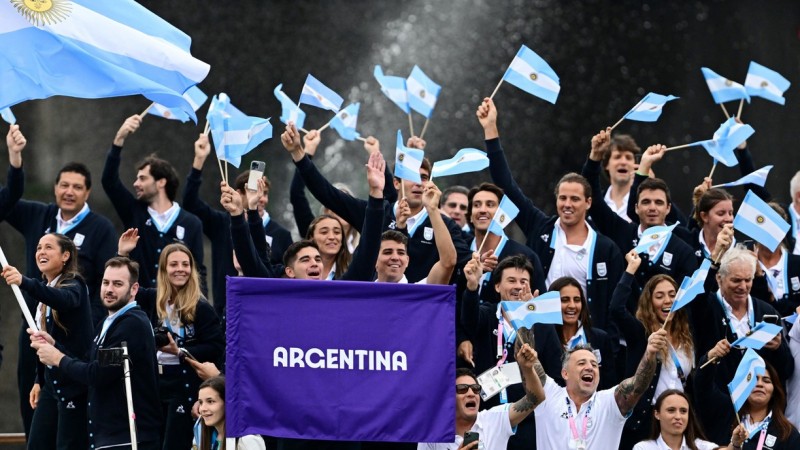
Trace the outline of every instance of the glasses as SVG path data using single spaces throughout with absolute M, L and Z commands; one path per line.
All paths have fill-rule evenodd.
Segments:
M 467 205 L 462 204 L 458 204 L 454 202 L 448 202 L 445 206 L 451 209 L 456 209 L 456 208 L 462 211 L 466 211 L 467 209 Z
M 481 390 L 481 388 L 480 384 L 457 384 L 456 386 L 456 390 L 457 394 L 466 394 L 469 389 L 471 389 L 474 394 L 480 394 Z

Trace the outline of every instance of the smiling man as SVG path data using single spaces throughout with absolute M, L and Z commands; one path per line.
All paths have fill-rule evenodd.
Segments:
M 635 160 L 636 156 L 641 150 L 631 135 L 623 134 L 612 136 L 609 148 L 602 156 L 602 165 L 610 181 L 610 185 L 605 194 L 603 201 L 616 215 L 628 222 L 632 222 L 626 213 L 631 189 L 634 180 Z

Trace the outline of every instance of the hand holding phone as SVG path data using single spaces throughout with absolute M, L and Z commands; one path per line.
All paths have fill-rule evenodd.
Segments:
M 265 168 L 265 162 L 261 161 L 252 161 L 250 166 L 250 170 L 247 184 L 246 189 L 252 191 L 257 191 L 258 185 L 257 187 L 258 180 L 262 178 L 264 174 Z
M 477 432 L 467 431 L 464 435 L 464 439 L 462 444 L 462 448 L 467 446 L 473 442 L 479 441 L 479 433 Z

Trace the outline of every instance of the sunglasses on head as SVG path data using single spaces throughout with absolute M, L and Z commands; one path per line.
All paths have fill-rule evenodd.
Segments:
M 481 390 L 481 388 L 480 384 L 457 384 L 456 387 L 457 394 L 466 394 L 469 389 L 471 389 L 474 394 L 480 394 Z
M 457 208 L 462 211 L 466 211 L 467 209 L 467 205 L 459 204 L 458 204 L 454 202 L 449 202 L 445 204 L 447 205 L 446 206 L 451 209 L 455 209 Z

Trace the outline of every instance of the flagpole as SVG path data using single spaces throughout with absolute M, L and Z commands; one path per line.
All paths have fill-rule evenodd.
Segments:
M 222 163 L 219 157 L 220 156 L 215 153 L 218 163 L 222 180 L 227 182 L 225 179 L 225 175 L 224 170 L 222 166 Z
M 643 102 L 647 95 L 641 99 L 634 107 L 614 124 L 609 131 L 613 131 L 620 123 L 624 121 L 625 117 L 632 111 L 636 110 Z
M 663 330 L 664 329 L 671 318 L 673 314 L 673 313 L 672 309 L 671 309 L 663 324 L 662 325 L 661 329 Z
M 318 132 L 321 132 L 330 126 L 332 122 L 338 115 L 338 112 L 334 117 L 330 119 L 327 123 L 318 129 Z
M 425 133 L 428 126 L 429 120 L 429 118 L 426 118 L 423 128 L 419 137 L 422 139 Z
M 728 118 L 729 120 L 730 116 L 728 112 L 723 103 L 720 103 L 720 105 L 726 117 L 727 120 Z
M 150 108 L 155 105 L 155 102 L 153 102 L 139 115 L 142 117 L 146 114 L 147 114 Z
M 230 184 L 228 182 L 228 164 L 227 160 L 225 160 L 224 169 L 224 180 L 226 184 Z
M 700 369 L 702 369 L 718 360 L 718 358 L 717 357 L 713 357 L 706 362 L 706 363 L 701 366 L 700 365 Z
M 481 243 L 481 244 L 476 252 L 480 255 L 483 247 L 487 240 L 489 231 L 487 230 Z M 494 218 L 493 216 L 493 218 L 492 221 Z
M 24 317 L 29 328 L 35 331 L 39 331 L 39 327 L 36 324 L 31 314 L 23 297 L 19 286 L 12 284 L 11 287 L 19 306 L 22 311 Z M 0 248 L 0 263 L 4 268 L 10 265 L 1 247 Z
M 356 139 L 362 142 L 366 143 L 367 141 L 366 139 L 360 136 L 356 137 Z
M 611 128 L 609 131 L 613 131 L 620 123 L 624 121 L 625 117 L 625 115 L 617 121 Z M 627 113 L 626 114 L 627 116 Z
M 408 116 L 410 131 L 411 135 L 413 136 L 415 135 L 413 125 L 412 116 L 410 112 L 409 112 Z
M 499 89 L 502 84 L 504 80 L 504 78 L 501 78 L 500 82 L 497 85 L 493 91 L 489 98 L 492 99 Z
M 744 99 L 740 99 L 740 102 L 736 118 L 739 119 L 740 119 L 743 107 Z
M 304 134 L 308 134 L 309 132 L 309 131 L 303 128 L 299 128 L 299 131 L 303 132 Z
M 665 149 L 664 152 L 669 151 L 686 148 L 698 145 L 697 143 L 690 143 L 688 144 L 687 144 L 671 147 Z
M 710 172 L 708 176 L 708 178 L 712 178 L 715 170 L 717 166 L 717 161 L 718 160 L 714 159 L 714 163 Z
M 402 179 L 400 179 L 401 189 L 401 199 L 403 199 L 405 198 L 404 185 L 404 180 Z
M 203 133 L 204 135 L 208 135 L 208 134 L 210 127 L 210 122 L 207 120 L 205 125 Z

